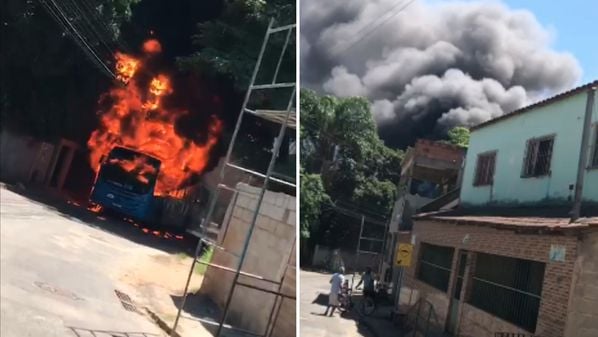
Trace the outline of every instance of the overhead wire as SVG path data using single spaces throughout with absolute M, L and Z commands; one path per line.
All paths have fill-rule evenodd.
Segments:
M 89 17 L 91 14 L 86 13 L 74 0 L 65 0 L 64 3 L 74 13 L 73 17 L 78 18 L 81 23 L 80 27 L 87 31 L 84 35 L 88 40 L 91 44 L 91 39 L 95 40 L 99 46 L 103 46 L 108 55 L 112 55 L 114 50 L 114 46 L 109 46 L 110 38 L 107 38 L 101 34 L 99 32 L 96 26 L 91 21 Z
M 123 40 L 121 36 L 117 36 L 107 27 L 111 26 L 100 16 L 97 6 L 94 6 L 90 1 L 92 0 L 81 0 L 82 5 L 90 12 L 92 16 L 98 24 L 99 30 L 101 30 L 108 39 L 114 43 L 118 49 L 125 52 L 129 52 L 131 49 L 129 45 Z
M 401 7 L 395 12 L 384 20 L 382 16 L 373 21 L 374 23 L 378 23 L 375 27 L 368 32 L 361 36 L 357 36 L 357 39 L 352 40 L 352 42 L 348 42 L 345 47 L 336 51 L 333 51 L 333 54 L 341 54 L 345 52 L 357 44 L 377 30 L 379 28 L 385 24 L 390 20 L 403 11 L 417 0 L 410 0 Z
M 40 0 L 40 2 L 53 19 L 60 25 L 63 30 L 63 34 L 67 35 L 72 38 L 75 43 L 77 44 L 90 60 L 95 65 L 103 72 L 105 72 L 105 70 L 101 63 L 99 62 L 82 43 L 79 39 L 74 36 L 65 22 L 63 17 L 57 12 L 56 8 L 54 8 L 48 3 L 44 0 Z
M 78 46 L 79 46 L 93 63 L 103 72 L 112 78 L 116 78 L 116 76 L 98 54 L 97 50 L 93 48 L 69 19 L 63 8 L 57 4 L 55 0 L 49 0 L 50 4 L 45 0 L 40 0 L 40 2 L 48 12 L 59 24 L 63 28 L 64 32 L 70 35 Z

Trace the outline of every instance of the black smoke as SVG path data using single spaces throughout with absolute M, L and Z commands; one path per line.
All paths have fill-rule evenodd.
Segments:
M 524 10 L 513 10 L 498 2 L 436 2 L 416 1 L 400 13 L 393 15 L 408 0 L 329 0 L 325 1 L 305 0 L 301 2 L 301 72 L 303 85 L 324 92 L 339 96 L 363 95 L 370 99 L 381 136 L 391 146 L 403 147 L 412 143 L 419 137 L 437 137 L 453 126 L 462 125 L 471 126 L 509 112 L 550 94 L 568 89 L 579 80 L 582 71 L 573 55 L 551 49 L 551 33 L 540 25 L 532 13 Z M 373 22 L 386 22 L 373 31 Z M 365 33 L 365 38 L 354 44 Z

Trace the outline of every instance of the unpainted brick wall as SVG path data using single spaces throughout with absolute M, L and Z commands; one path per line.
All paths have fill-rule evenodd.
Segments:
M 568 307 L 569 309 L 565 337 L 593 337 L 598 336 L 598 232 L 592 232 L 583 236 L 579 246 L 579 251 L 573 274 L 572 293 Z
M 284 274 L 283 293 L 295 295 L 295 268 L 287 268 L 288 260 L 295 261 L 296 212 L 295 197 L 280 193 L 266 191 L 259 213 L 254 231 L 251 237 L 242 270 L 244 272 L 260 276 L 268 280 L 280 281 Z M 221 245 L 225 250 L 215 250 L 212 263 L 236 269 L 257 203 L 259 189 L 245 184 L 237 184 L 238 196 L 231 200 L 221 231 Z M 275 300 L 276 295 L 238 285 L 234 290 L 227 323 L 259 334 L 264 334 Z M 209 266 L 206 271 L 200 292 L 207 295 L 219 306 L 223 308 L 235 274 Z M 285 299 L 282 303 L 278 320 L 275 324 L 274 337 L 292 336 L 295 334 L 295 300 Z M 278 285 L 246 276 L 241 275 L 238 282 L 273 291 L 278 291 Z M 294 318 L 289 322 L 290 317 Z
M 454 145 L 448 144 L 422 139 L 421 139 L 416 142 L 415 146 L 415 150 L 417 155 L 422 155 L 431 158 L 441 160 L 445 160 L 451 162 L 460 163 L 463 159 L 465 150 Z
M 434 305 L 440 321 L 443 326 L 448 318 L 450 298 L 448 294 L 417 280 L 416 275 L 417 261 L 421 242 L 456 248 L 453 258 L 453 266 L 449 290 L 454 288 L 456 267 L 459 249 L 464 250 L 544 262 L 546 266 L 537 326 L 535 335 L 546 337 L 565 337 L 565 326 L 573 269 L 577 256 L 577 237 L 552 234 L 541 235 L 535 234 L 518 234 L 510 230 L 442 223 L 426 220 L 416 222 L 412 233 L 417 238 L 413 253 L 413 263 L 406 271 L 403 285 L 402 294 L 407 293 L 412 294 L 412 303 L 420 296 L 425 298 Z M 459 332 L 466 336 L 493 337 L 496 331 L 512 332 L 523 332 L 524 330 L 467 304 L 462 304 Z M 548 260 L 551 244 L 566 246 L 566 262 L 553 262 Z M 469 239 L 464 244 L 464 239 L 467 234 Z

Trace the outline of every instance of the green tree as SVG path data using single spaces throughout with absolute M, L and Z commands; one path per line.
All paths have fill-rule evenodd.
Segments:
M 449 143 L 463 147 L 468 147 L 469 143 L 470 135 L 470 131 L 468 128 L 464 127 L 455 127 L 451 129 L 450 129 L 447 134 L 448 140 Z
M 0 34 L 2 43 L 0 50 L 0 90 L 2 127 L 16 130 L 43 138 L 67 137 L 82 141 L 87 137 L 86 131 L 93 128 L 98 94 L 110 84 L 109 78 L 97 70 L 81 49 L 47 11 L 40 1 L 7 0 L 2 2 Z M 88 20 L 96 20 L 95 26 L 106 41 L 113 41 L 118 37 L 120 25 L 131 16 L 131 6 L 139 0 L 92 0 L 75 8 L 66 3 L 59 2 L 72 24 L 87 24 Z M 79 32 L 90 39 L 89 43 L 100 50 L 102 43 L 88 25 Z M 106 63 L 113 57 L 105 48 L 101 56 Z M 97 25 L 98 20 L 103 22 L 103 27 Z M 80 11 L 85 10 L 88 16 L 82 15 Z
M 295 22 L 295 8 L 296 4 L 294 0 L 230 0 L 222 3 L 222 11 L 217 18 L 197 24 L 197 32 L 192 38 L 194 51 L 189 55 L 176 58 L 179 70 L 187 71 L 208 79 L 213 83 L 225 83 L 233 88 L 234 94 L 241 97 L 249 84 L 269 22 L 272 18 L 274 28 Z M 245 118 L 239 136 L 244 141 L 235 143 L 234 157 L 238 163 L 264 173 L 270 157 L 273 140 L 280 125 L 253 118 Z M 286 40 L 286 32 L 271 34 L 255 84 L 271 83 L 275 73 L 281 51 Z M 292 93 L 290 88 L 253 91 L 248 108 L 255 109 L 263 108 L 285 111 Z M 296 47 L 294 30 L 292 32 L 277 77 L 277 82 L 295 82 L 295 55 Z M 285 150 L 293 139 L 289 134 L 293 131 L 289 129 L 276 168 L 277 173 L 294 178 L 297 164 L 292 160 L 284 162 Z M 225 138 L 231 135 L 226 133 Z
M 319 223 L 322 207 L 325 203 L 330 202 L 329 197 L 326 193 L 320 176 L 316 174 L 301 174 L 300 199 L 300 218 L 301 238 L 306 239 L 310 238 L 314 232 L 318 230 Z
M 181 69 L 192 70 L 205 75 L 228 77 L 240 91 L 245 89 L 249 83 L 269 21 L 273 18 L 276 26 L 292 23 L 295 19 L 295 0 L 234 0 L 225 3 L 225 7 L 221 16 L 217 19 L 198 24 L 198 33 L 192 38 L 198 51 L 189 56 L 178 58 L 178 64 Z M 286 38 L 285 32 L 272 35 L 262 63 L 265 67 L 258 75 L 258 81 L 269 79 L 273 76 L 281 50 Z M 293 82 L 295 77 L 295 34 L 292 34 L 278 78 L 279 82 Z
M 395 196 L 400 173 L 400 164 L 404 153 L 385 146 L 378 136 L 376 126 L 371 113 L 369 101 L 361 97 L 339 98 L 328 96 L 321 96 L 310 90 L 301 90 L 301 163 L 306 172 L 320 174 L 326 191 L 333 200 L 341 200 L 374 212 L 383 216 L 390 212 Z

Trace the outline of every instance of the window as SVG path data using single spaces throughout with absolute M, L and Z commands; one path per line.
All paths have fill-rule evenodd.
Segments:
M 534 333 L 537 321 L 544 275 L 545 264 L 540 262 L 478 253 L 472 281 L 472 286 L 468 301 L 472 305 L 529 331 Z
M 479 154 L 477 160 L 476 169 L 475 173 L 474 186 L 492 185 L 494 176 L 496 156 L 496 152 L 489 153 Z
M 430 285 L 438 289 L 446 292 L 448 288 L 451 270 L 454 249 L 449 247 L 445 247 L 421 243 L 420 250 L 420 257 L 419 266 L 417 274 L 417 278 L 421 281 Z
M 522 177 L 537 177 L 551 174 L 550 173 L 550 168 L 553 146 L 554 140 L 554 136 L 550 136 L 546 137 L 538 138 L 528 140 L 525 154 L 523 172 Z
M 594 134 L 593 150 L 591 160 L 591 164 L 590 166 L 594 168 L 598 168 L 598 124 L 596 124 Z

